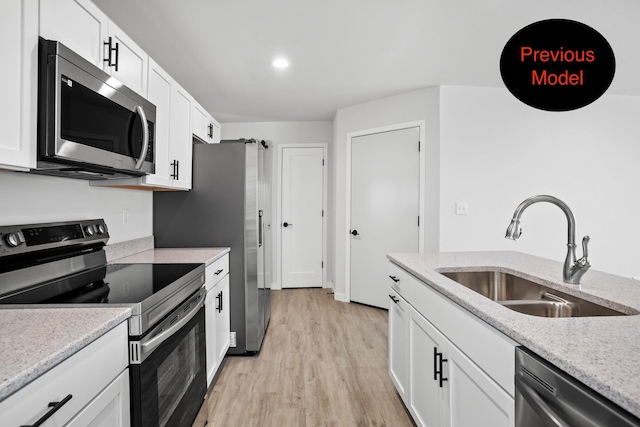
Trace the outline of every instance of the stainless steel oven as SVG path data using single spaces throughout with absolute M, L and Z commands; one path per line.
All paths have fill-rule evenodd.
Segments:
M 104 179 L 143 175 L 154 172 L 154 143 L 156 107 L 147 100 L 58 42 L 41 39 L 39 45 L 38 132 L 38 157 L 37 168 L 32 172 L 84 179 Z
M 132 413 L 132 426 L 149 427 L 190 426 L 198 412 L 206 392 L 205 320 L 204 307 L 205 292 L 203 288 L 187 300 L 163 321 L 143 337 L 130 339 L 130 374 Z
M 206 393 L 206 348 L 204 304 L 204 264 L 107 264 L 103 247 L 108 240 L 108 228 L 102 219 L 0 227 L 0 308 L 85 307 L 125 306 L 131 308 L 132 314 L 128 321 L 129 337 L 131 419 L 133 427 L 175 427 L 190 426 L 197 415 Z

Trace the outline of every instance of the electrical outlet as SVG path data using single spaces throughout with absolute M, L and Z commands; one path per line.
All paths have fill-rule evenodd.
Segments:
M 237 346 L 236 341 L 236 332 L 230 332 L 230 347 L 234 348 Z
M 123 226 L 127 226 L 129 223 L 129 210 L 127 209 L 123 209 L 122 212 L 122 218 Z
M 456 215 L 468 215 L 468 203 L 464 202 L 456 202 L 456 206 L 455 204 L 456 210 Z

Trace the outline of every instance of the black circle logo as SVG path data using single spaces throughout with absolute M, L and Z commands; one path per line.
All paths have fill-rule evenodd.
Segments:
M 575 21 L 563 19 L 551 19 L 533 23 L 520 30 L 508 41 L 503 50 L 500 61 L 501 76 L 508 90 L 523 103 L 535 108 L 548 111 L 569 111 L 583 107 L 595 101 L 607 90 L 613 79 L 615 71 L 615 60 L 612 48 L 603 36 L 591 27 Z

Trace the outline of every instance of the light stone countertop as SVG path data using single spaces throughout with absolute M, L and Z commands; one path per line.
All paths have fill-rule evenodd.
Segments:
M 7 397 L 54 367 L 130 317 L 131 308 L 94 308 L 0 309 L 0 402 Z
M 523 346 L 528 348 L 540 356 L 638 417 L 640 417 L 640 314 L 640 282 L 591 269 L 583 276 L 581 285 L 565 285 L 562 280 L 562 263 L 513 251 L 499 252 L 472 252 L 393 254 L 387 255 L 390 260 Z M 592 301 L 634 315 L 572 318 L 546 318 L 522 314 L 506 308 L 438 273 L 439 272 L 491 270 L 501 270 Z
M 83 348 L 131 316 L 131 309 L 127 307 L 81 308 L 30 308 L 26 309 L 12 308 L 0 309 L 0 402 Z M 193 248 L 181 249 L 163 248 L 149 250 L 111 261 L 111 263 L 197 263 L 208 265 L 230 252 L 230 248 Z
M 134 263 L 200 263 L 205 264 L 205 266 L 209 265 L 226 254 L 230 252 L 230 248 L 225 247 L 221 248 L 156 248 L 122 258 L 111 260 L 111 264 Z

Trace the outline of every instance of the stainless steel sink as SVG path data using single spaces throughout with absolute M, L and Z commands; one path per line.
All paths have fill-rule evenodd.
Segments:
M 486 297 L 501 304 L 510 309 L 521 313 L 543 317 L 573 317 L 596 316 L 618 316 L 627 314 L 556 290 L 511 274 L 497 271 L 470 271 L 468 272 L 445 272 L 441 274 Z

